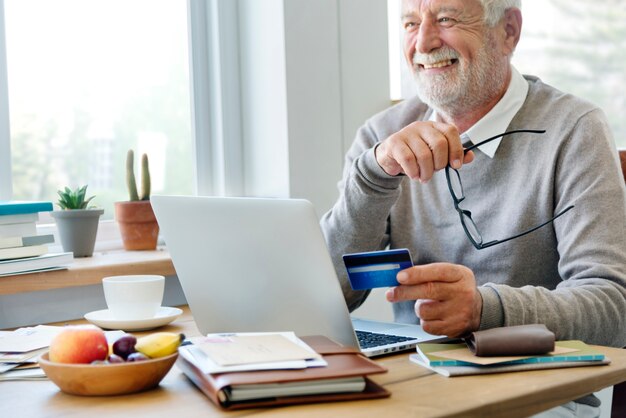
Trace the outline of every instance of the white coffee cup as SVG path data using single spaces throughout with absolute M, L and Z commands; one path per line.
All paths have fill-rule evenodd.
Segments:
M 105 298 L 109 310 L 114 318 L 120 320 L 137 320 L 154 318 L 162 304 L 165 278 L 159 275 L 127 275 L 125 276 L 112 276 L 103 278 L 102 280 Z

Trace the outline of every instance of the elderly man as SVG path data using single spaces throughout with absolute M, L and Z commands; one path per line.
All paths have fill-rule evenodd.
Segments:
M 369 119 L 359 130 L 346 158 L 339 199 L 321 222 L 350 310 L 357 309 L 370 292 L 351 290 L 341 259 L 342 254 L 391 248 L 409 248 L 416 266 L 398 273 L 399 286 L 386 291 L 397 321 L 420 324 L 430 333 L 459 337 L 479 329 L 543 322 L 560 339 L 579 339 L 589 343 L 623 347 L 626 343 L 626 194 L 611 133 L 601 110 L 589 103 L 547 85 L 534 76 L 522 76 L 509 62 L 520 37 L 522 22 L 519 0 L 407 0 L 403 1 L 404 53 L 415 78 L 419 94 Z M 505 132 L 510 133 L 464 153 L 464 149 Z M 587 398 L 585 403 L 597 406 L 593 398 Z

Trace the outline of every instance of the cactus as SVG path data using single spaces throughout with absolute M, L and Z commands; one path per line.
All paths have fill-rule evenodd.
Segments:
M 141 179 L 142 180 L 141 187 L 141 200 L 149 200 L 151 188 L 151 182 L 149 168 L 148 158 L 147 154 L 143 154 L 141 164 L 142 168 Z
M 137 191 L 135 176 L 134 171 L 134 154 L 133 150 L 128 150 L 127 154 L 126 165 L 126 178 L 127 186 L 129 194 L 129 201 L 138 201 L 139 199 Z
M 151 188 L 148 158 L 147 154 L 142 154 L 141 171 L 141 178 L 142 182 L 141 187 L 141 196 L 138 195 L 136 180 L 134 170 L 134 154 L 133 150 L 128 150 L 126 164 L 126 174 L 127 186 L 129 194 L 129 201 L 149 200 Z

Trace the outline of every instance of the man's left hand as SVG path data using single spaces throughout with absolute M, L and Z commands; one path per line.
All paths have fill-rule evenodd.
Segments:
M 426 332 L 437 335 L 445 335 L 451 337 L 460 337 L 465 336 L 479 328 L 482 309 L 482 298 L 477 288 L 473 272 L 465 266 L 447 263 L 435 263 L 426 265 L 415 266 L 398 272 L 397 279 L 400 285 L 388 290 L 386 294 L 387 301 L 396 302 L 411 300 L 415 300 L 415 313 L 420 318 L 422 327 Z

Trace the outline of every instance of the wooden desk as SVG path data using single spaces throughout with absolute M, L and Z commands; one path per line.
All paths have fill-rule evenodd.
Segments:
M 564 403 L 568 401 L 626 380 L 626 350 L 599 347 L 613 362 L 608 366 L 561 369 L 491 375 L 448 378 L 438 375 L 410 362 L 406 354 L 397 354 L 376 360 L 389 369 L 388 373 L 371 377 L 393 393 L 389 399 L 294 406 L 271 409 L 248 410 L 226 413 L 215 406 L 189 382 L 175 365 L 156 390 L 131 395 L 111 397 L 80 397 L 63 394 L 52 382 L 0 382 L 0 416 L 5 417 L 122 417 L 220 417 L 225 416 L 290 417 L 384 417 L 392 413 L 394 417 L 523 417 Z M 164 329 L 193 336 L 199 333 L 187 308 L 184 315 Z

